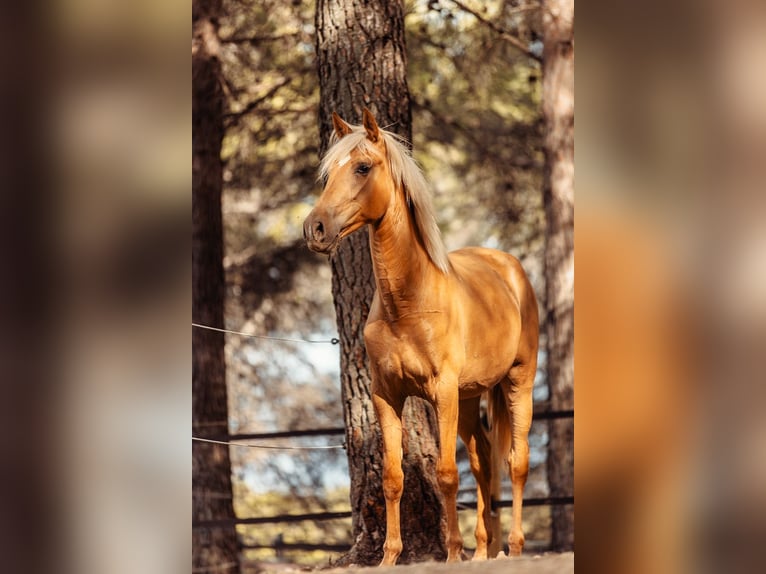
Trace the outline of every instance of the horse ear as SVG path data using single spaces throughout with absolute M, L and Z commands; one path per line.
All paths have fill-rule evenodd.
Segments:
M 332 113 L 332 121 L 334 129 L 336 134 L 339 139 L 349 134 L 352 130 L 350 126 L 345 122 L 341 118 L 334 110 Z
M 373 115 L 370 110 L 365 107 L 363 111 L 363 125 L 367 133 L 367 138 L 374 143 L 378 141 L 380 137 L 380 131 L 375 119 Z

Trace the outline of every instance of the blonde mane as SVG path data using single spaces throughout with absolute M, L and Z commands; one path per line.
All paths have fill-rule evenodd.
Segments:
M 442 272 L 447 273 L 450 267 L 446 248 L 443 242 L 435 217 L 428 185 L 420 169 L 412 157 L 403 138 L 391 132 L 381 129 L 380 132 L 384 140 L 391 174 L 394 180 L 402 188 L 424 247 L 430 259 Z M 373 143 L 368 139 L 363 126 L 351 126 L 352 132 L 339 139 L 333 134 L 330 148 L 322 159 L 319 168 L 319 176 L 321 180 L 326 181 L 332 166 L 338 165 L 355 149 L 368 156 L 376 156 L 380 153 Z

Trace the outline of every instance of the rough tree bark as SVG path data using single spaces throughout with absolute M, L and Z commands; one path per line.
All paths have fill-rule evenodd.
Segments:
M 223 96 L 220 84 L 220 67 L 216 21 L 221 8 L 221 0 L 194 0 L 193 6 L 192 69 L 193 111 L 193 200 L 192 204 L 193 230 L 192 262 L 193 278 L 193 322 L 216 326 L 223 326 L 224 287 L 222 217 L 221 209 L 222 169 L 220 154 L 223 133 Z M 227 399 L 223 333 L 194 328 L 192 336 L 193 374 L 193 428 L 195 433 L 210 436 L 224 436 L 228 434 Z M 193 521 L 234 518 L 229 454 L 227 446 L 194 442 L 192 451 Z M 232 572 L 239 572 L 237 537 L 233 528 L 193 529 L 193 568 Z
M 393 0 L 318 0 L 316 14 L 318 72 L 320 83 L 320 154 L 327 149 L 332 131 L 331 114 L 334 110 L 350 123 L 361 123 L 362 107 L 367 106 L 375 115 L 379 124 L 411 140 L 411 119 L 409 93 L 406 81 L 406 60 L 402 3 Z M 341 564 L 371 565 L 380 562 L 385 534 L 385 510 L 382 489 L 382 443 L 370 396 L 370 378 L 362 333 L 375 289 L 367 229 L 345 239 L 331 261 L 333 272 L 333 292 L 341 343 L 341 381 L 349 465 L 354 546 L 341 560 Z M 436 421 L 431 407 L 421 400 L 410 399 L 405 410 L 404 462 L 405 484 L 401 505 L 404 548 L 398 563 L 445 558 L 443 511 L 435 475 L 435 464 L 437 456 Z
M 543 25 L 544 47 L 542 108 L 546 128 L 544 145 L 546 157 L 544 200 L 547 223 L 545 257 L 546 295 L 547 374 L 551 395 L 551 407 L 556 410 L 573 408 L 574 366 L 573 358 L 574 312 L 574 256 L 573 233 L 574 203 L 574 61 L 573 0 L 543 0 Z M 551 496 L 568 496 L 573 494 L 573 446 L 574 422 L 570 419 L 550 420 L 547 470 Z M 569 550 L 574 548 L 574 510 L 572 506 L 553 506 L 552 511 L 552 546 L 554 550 Z

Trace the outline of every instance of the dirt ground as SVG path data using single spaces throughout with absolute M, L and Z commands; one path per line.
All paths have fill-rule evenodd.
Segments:
M 574 552 L 560 554 L 553 553 L 531 556 L 524 556 L 512 559 L 502 559 L 483 562 L 438 563 L 432 562 L 374 569 L 364 568 L 343 568 L 324 570 L 322 574 L 448 574 L 505 574 L 511 571 L 515 574 L 565 574 L 574 572 Z
M 514 574 L 568 574 L 574 572 L 574 552 L 566 553 L 549 553 L 531 556 L 523 556 L 511 559 L 500 559 L 483 562 L 438 563 L 430 562 L 381 568 L 373 568 L 351 567 L 314 571 L 323 574 L 480 574 L 506 574 L 510 572 Z M 266 569 L 261 572 L 300 572 L 301 568 L 282 565 L 280 567 Z

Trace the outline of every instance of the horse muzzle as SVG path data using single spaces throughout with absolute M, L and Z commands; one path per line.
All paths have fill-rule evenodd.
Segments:
M 312 212 L 305 220 L 303 226 L 303 234 L 308 248 L 313 251 L 321 253 L 329 253 L 336 247 L 339 238 L 337 233 L 329 233 L 327 224 L 323 220 L 323 218 L 319 217 Z

